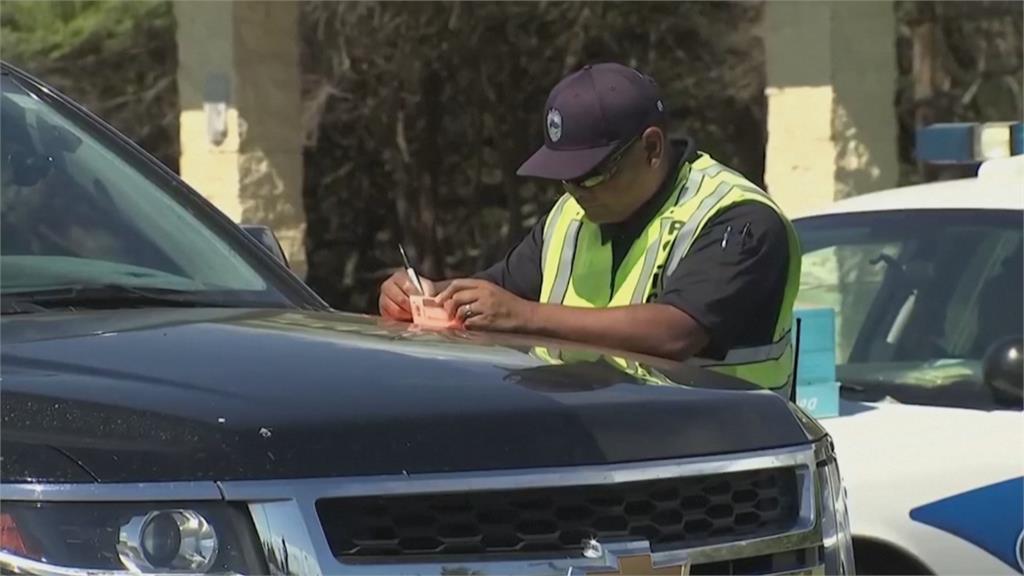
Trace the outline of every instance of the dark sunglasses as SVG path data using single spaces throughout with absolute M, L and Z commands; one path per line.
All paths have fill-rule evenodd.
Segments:
M 563 186 L 584 190 L 591 189 L 604 183 L 612 179 L 618 171 L 622 159 L 631 146 L 639 139 L 640 134 L 637 134 L 620 147 L 596 168 L 586 175 L 582 177 L 572 180 L 562 180 Z

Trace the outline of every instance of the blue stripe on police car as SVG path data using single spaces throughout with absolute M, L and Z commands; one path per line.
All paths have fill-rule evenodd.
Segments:
M 1024 573 L 1024 517 L 1020 514 L 1024 506 L 1024 477 L 1019 477 L 954 495 L 910 510 L 911 519 L 947 532 L 968 541 L 992 554 L 1019 572 Z

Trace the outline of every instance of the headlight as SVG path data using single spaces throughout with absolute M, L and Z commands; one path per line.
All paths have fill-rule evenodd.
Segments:
M 829 444 L 824 461 L 819 461 L 817 471 L 818 484 L 821 488 L 819 500 L 825 560 L 826 574 L 848 575 L 856 574 L 852 542 L 846 499 L 846 490 L 842 483 L 837 462 Z
M 167 503 L 84 503 L 3 501 L 0 516 L 0 566 L 4 571 L 65 574 L 80 570 L 117 571 L 135 573 L 244 574 L 267 572 L 250 517 L 244 510 L 221 502 Z

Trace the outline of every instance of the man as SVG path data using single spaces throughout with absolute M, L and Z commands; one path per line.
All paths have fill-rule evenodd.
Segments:
M 794 359 L 789 335 L 799 278 L 800 250 L 792 225 L 764 192 L 737 173 L 696 150 L 693 140 L 668 141 L 665 109 L 653 80 L 626 66 L 611 63 L 587 66 L 562 80 L 550 93 L 545 112 L 545 145 L 520 167 L 517 174 L 562 182 L 566 193 L 505 259 L 473 278 L 425 283 L 425 287 L 471 330 L 509 331 L 558 338 L 680 360 L 695 357 L 703 364 L 782 392 L 789 383 Z M 417 292 L 401 270 L 382 284 L 379 305 L 382 316 L 410 320 L 408 296 Z

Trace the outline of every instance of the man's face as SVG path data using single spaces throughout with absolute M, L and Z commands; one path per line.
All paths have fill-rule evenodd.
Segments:
M 621 149 L 584 177 L 572 182 L 563 182 L 564 189 L 573 196 L 584 210 L 588 219 L 597 224 L 607 224 L 621 222 L 628 218 L 651 196 L 651 174 L 652 170 L 647 143 L 649 131 L 629 142 Z

